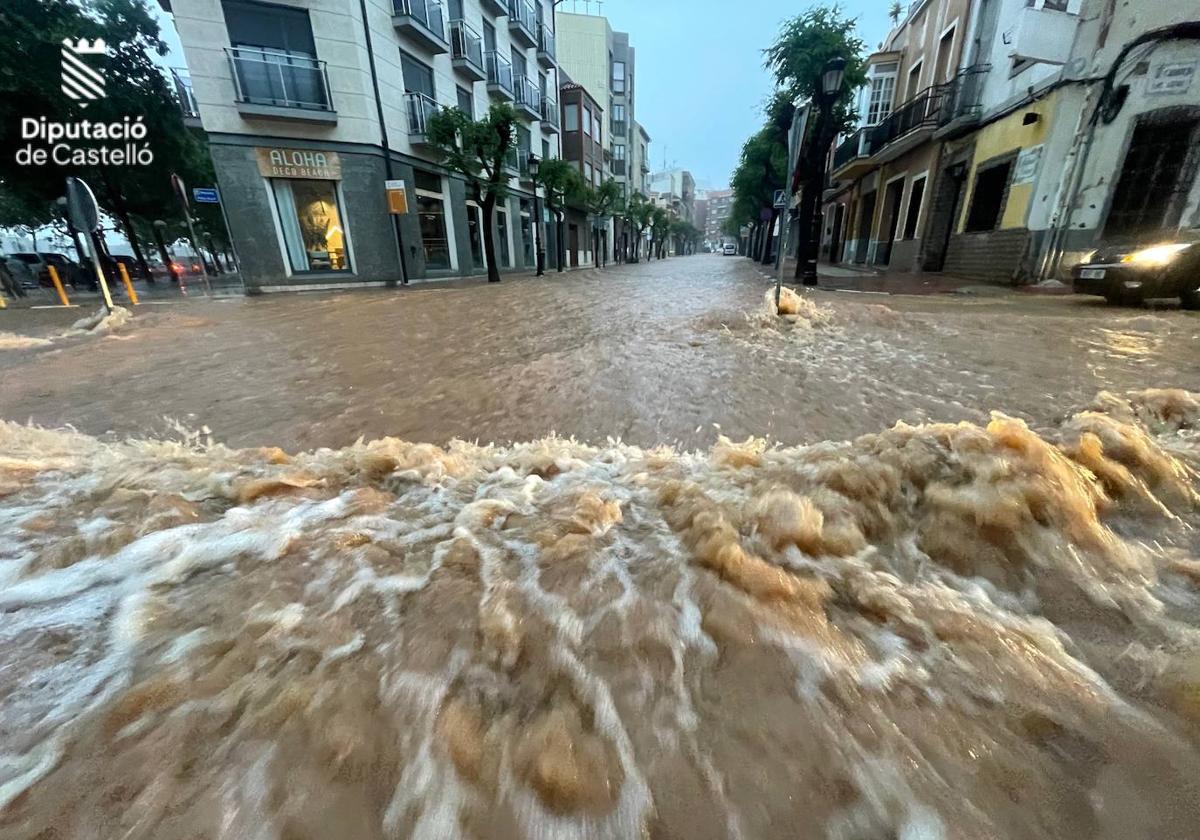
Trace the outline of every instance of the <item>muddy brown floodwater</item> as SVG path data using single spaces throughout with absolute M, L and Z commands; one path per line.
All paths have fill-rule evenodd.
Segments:
M 46 343 L 1 337 L 0 417 L 75 430 L 52 430 L 0 420 L 0 837 L 4 840 L 380 840 L 394 838 L 965 840 L 1194 839 L 1200 820 L 1200 415 L 1193 319 L 1177 312 L 1115 312 L 1069 300 L 878 299 L 824 294 L 795 302 L 798 314 L 781 321 L 763 311 L 764 280 L 742 260 L 697 257 L 607 273 L 483 288 L 203 304 L 147 314 L 105 336 L 62 336 L 51 322 L 29 331 Z

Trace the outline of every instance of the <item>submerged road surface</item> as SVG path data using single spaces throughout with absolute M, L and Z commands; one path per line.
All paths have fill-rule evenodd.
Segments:
M 983 419 L 995 408 L 1038 422 L 1052 421 L 1105 388 L 1119 390 L 1162 384 L 1200 387 L 1200 319 L 1187 313 L 1116 310 L 1078 299 L 937 297 L 907 298 L 817 292 L 814 300 L 828 308 L 828 321 L 779 333 L 761 314 L 768 281 L 743 257 L 698 256 L 468 288 L 423 287 L 401 292 L 281 296 L 139 309 L 134 324 L 111 337 L 0 352 L 0 418 L 49 426 L 71 425 L 90 434 L 165 434 L 164 416 L 190 428 L 209 427 L 215 439 L 233 445 L 277 445 L 292 450 L 388 435 L 440 444 L 455 438 L 485 442 L 525 441 L 554 433 L 599 443 L 611 437 L 642 445 L 708 446 L 720 432 L 734 438 L 764 436 L 786 443 L 848 438 L 905 421 Z

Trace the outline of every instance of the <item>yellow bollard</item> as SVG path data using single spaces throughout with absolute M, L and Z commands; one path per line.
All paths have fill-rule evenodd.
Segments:
M 7 305 L 4 295 L 0 293 L 0 310 L 5 309 Z
M 62 306 L 66 307 L 70 306 L 69 300 L 66 294 L 55 266 L 49 264 L 48 269 L 50 277 L 60 300 Z
M 137 305 L 139 300 L 133 287 L 127 270 L 124 262 L 117 262 L 118 269 L 130 300 L 132 304 Z

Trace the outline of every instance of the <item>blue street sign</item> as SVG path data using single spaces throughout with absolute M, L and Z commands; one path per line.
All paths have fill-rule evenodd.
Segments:
M 218 191 L 216 188 L 202 188 L 196 187 L 192 189 L 194 200 L 198 203 L 206 203 L 215 204 L 220 202 Z

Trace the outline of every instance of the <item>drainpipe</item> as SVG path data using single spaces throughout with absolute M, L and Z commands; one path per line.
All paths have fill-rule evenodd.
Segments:
M 394 179 L 393 162 L 391 158 L 384 112 L 378 80 L 367 10 L 366 0 L 359 0 L 366 47 L 375 102 L 381 135 L 381 147 L 384 155 L 386 176 L 388 180 Z M 392 220 L 401 268 L 401 285 L 408 285 L 408 272 L 405 255 L 399 215 L 390 213 Z M 393 281 L 388 281 L 388 285 L 394 285 Z

